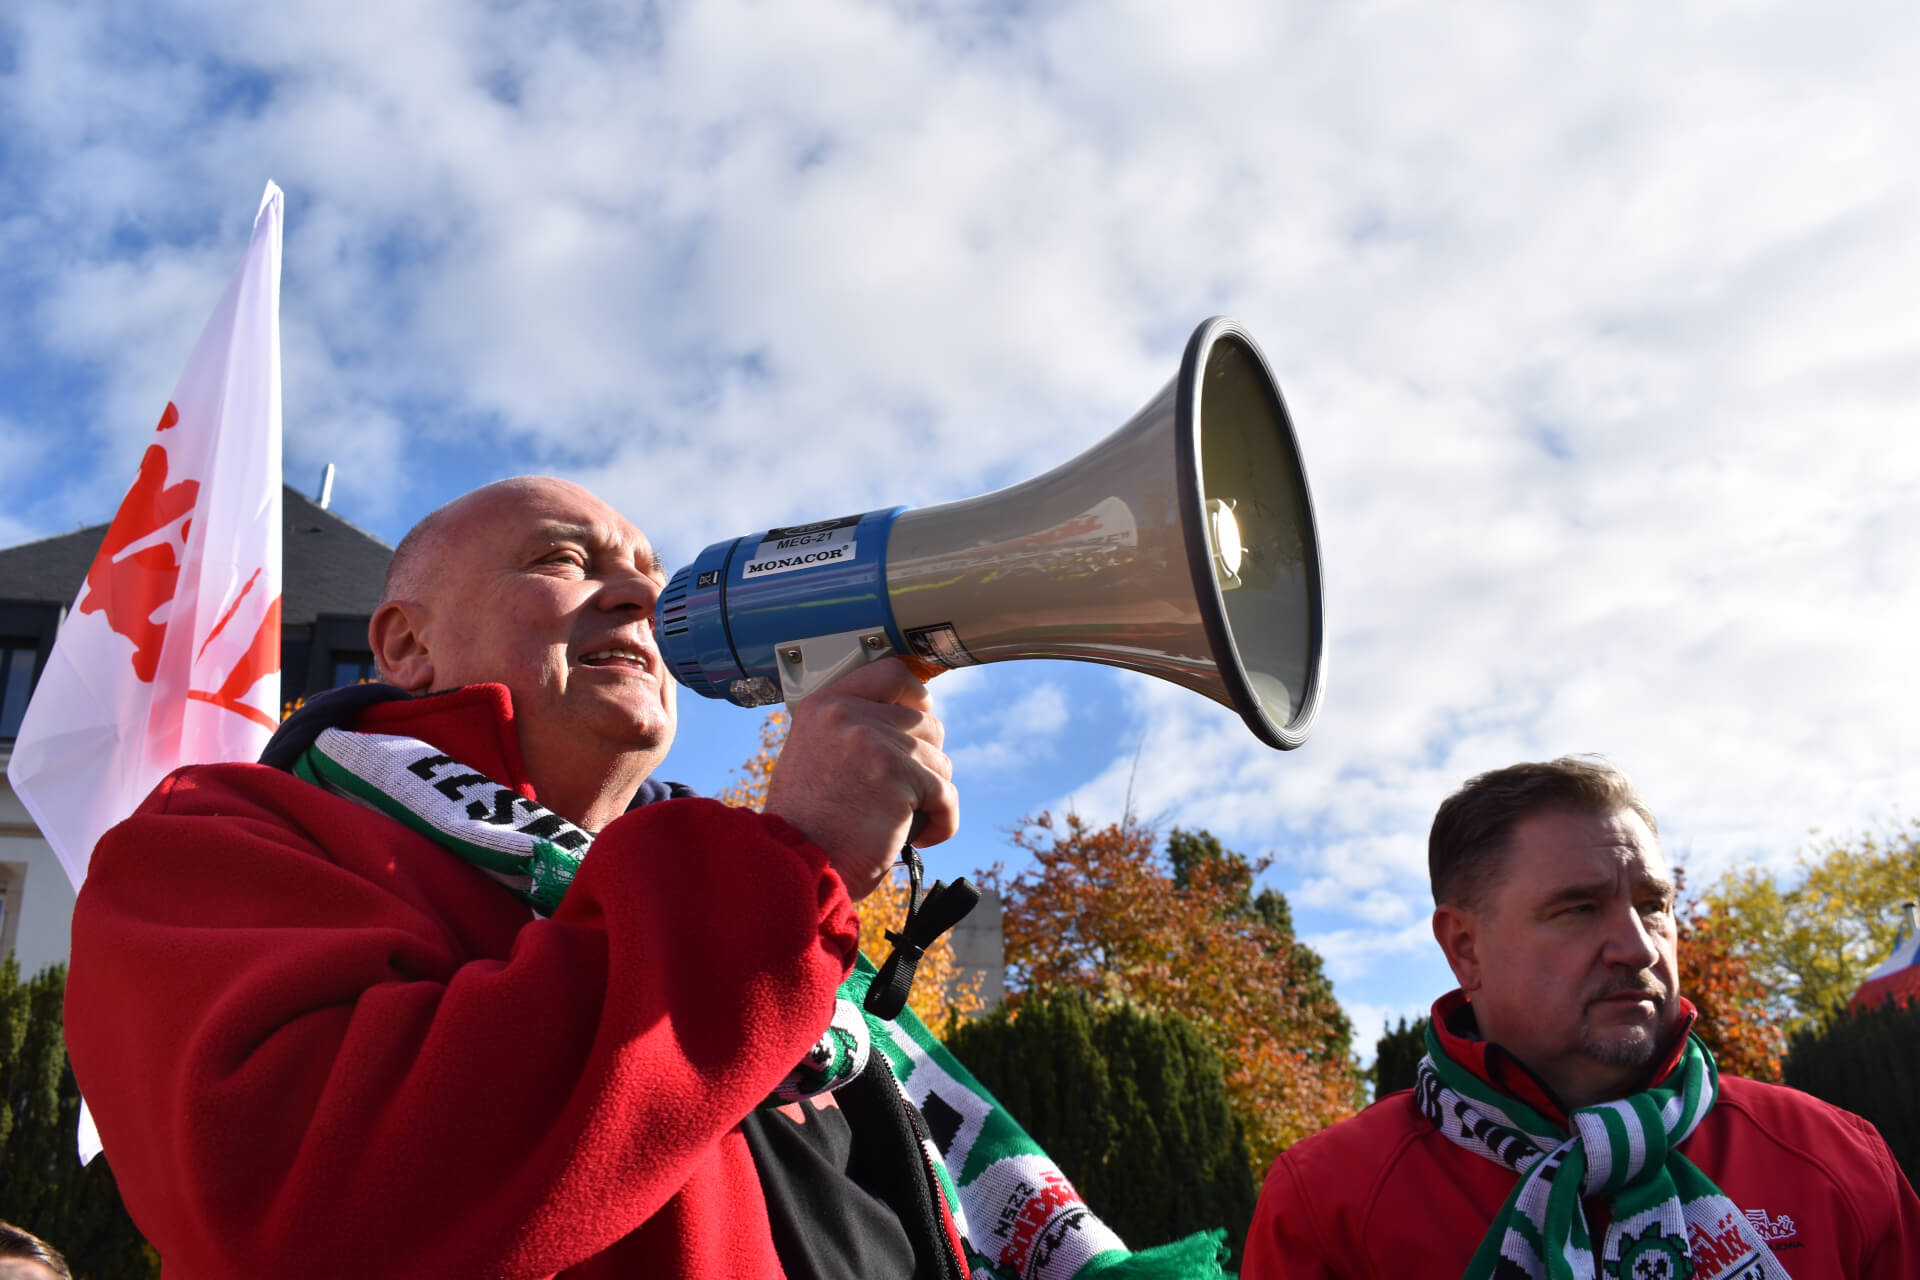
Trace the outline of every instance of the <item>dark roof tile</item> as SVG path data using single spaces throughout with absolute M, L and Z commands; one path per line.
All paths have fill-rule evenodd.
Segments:
M 308 625 L 321 613 L 368 616 L 377 605 L 393 548 L 288 486 L 283 486 L 283 624 Z M 106 523 L 0 550 L 0 598 L 71 605 L 109 528 Z

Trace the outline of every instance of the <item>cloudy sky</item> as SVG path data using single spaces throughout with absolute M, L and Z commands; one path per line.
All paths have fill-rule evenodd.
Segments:
M 839 0 L 667 3 L 133 3 L 14 0 L 0 9 L 0 546 L 107 519 L 245 240 L 266 179 L 287 191 L 283 307 L 287 478 L 308 491 L 337 462 L 336 511 L 391 542 L 422 512 L 480 481 L 533 470 L 577 478 L 624 508 L 678 565 L 712 541 L 781 523 L 965 497 L 1044 470 L 1107 435 L 1173 375 L 1186 334 L 1208 314 L 1234 315 L 1259 339 L 1291 402 L 1320 520 L 1328 596 L 1330 679 L 1316 736 L 1286 755 L 1261 747 L 1228 711 L 1146 678 L 1066 663 L 1011 663 L 939 681 L 968 827 L 932 864 L 947 876 L 1010 856 L 1005 829 L 1043 808 L 1112 818 L 1125 806 L 1265 854 L 1370 1046 L 1382 1018 L 1420 1011 L 1448 981 L 1426 929 L 1424 831 L 1436 802 L 1476 770 L 1571 751 L 1605 751 L 1632 773 L 1661 816 L 1669 848 L 1702 877 L 1745 859 L 1785 867 L 1813 830 L 1850 833 L 1909 812 L 1920 787 L 1920 590 L 1911 567 L 1920 528 L 1920 213 L 1913 151 L 1920 101 L 1909 66 L 1920 10 L 1897 4 L 1614 4 Z M 675 775 L 716 788 L 753 742 L 755 715 L 685 695 Z

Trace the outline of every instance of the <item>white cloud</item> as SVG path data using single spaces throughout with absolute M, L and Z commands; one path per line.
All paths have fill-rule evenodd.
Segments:
M 1409 957 L 1431 969 L 1436 964 L 1444 971 L 1444 962 L 1433 939 L 1428 918 L 1423 918 L 1393 929 L 1348 929 L 1302 935 L 1301 940 L 1324 958 L 1328 974 L 1336 981 L 1366 976 L 1377 971 L 1375 966 L 1384 961 L 1404 965 Z M 1435 987 L 1435 996 L 1447 988 Z
M 990 735 L 959 746 L 950 746 L 949 753 L 954 765 L 956 782 L 964 784 L 969 777 L 1014 769 L 1046 758 L 1054 752 L 1059 736 L 1069 723 L 1069 709 L 1065 693 L 1058 685 L 1044 682 L 1003 707 L 983 708 L 974 721 Z
M 1068 720 L 1068 709 L 1064 692 L 1056 685 L 1050 683 L 1042 685 L 1031 691 L 1006 710 L 1005 717 L 1010 732 L 1039 737 L 1051 737 L 1064 728 Z
M 939 674 L 928 685 L 934 702 L 936 714 L 948 720 L 976 707 L 979 699 L 990 694 L 998 682 L 998 672 L 990 673 L 986 667 L 959 667 Z
M 1096 818 L 1125 803 L 1282 856 L 1271 875 L 1337 939 L 1352 978 L 1377 931 L 1424 919 L 1423 834 L 1435 804 L 1475 770 L 1570 750 L 1605 750 L 1634 774 L 1701 875 L 1746 857 L 1781 866 L 1810 829 L 1859 830 L 1920 788 L 1909 639 L 1920 627 L 1920 439 L 1908 427 L 1920 377 L 1920 224 L 1908 127 L 1920 100 L 1904 63 L 1920 14 L 1883 3 L 1837 23 L 1805 6 L 1617 6 L 1585 13 L 1511 3 L 1473 20 L 1432 6 L 1219 5 L 1205 21 L 1145 2 L 1005 8 L 719 1 L 647 7 L 180 3 L 151 11 L 176 54 L 141 49 L 98 11 L 33 0 L 9 13 L 17 58 L 0 77 L 10 188 L 30 193 L 0 226 L 11 383 L 58 374 L 0 414 L 59 436 L 63 451 L 0 488 L 20 529 L 104 518 L 233 262 L 264 178 L 288 189 L 285 315 L 289 470 L 340 460 L 361 521 L 390 532 L 467 484 L 521 467 L 572 473 L 624 505 L 672 557 L 771 523 L 963 497 L 1037 473 L 1108 434 L 1172 375 L 1187 330 L 1209 312 L 1235 313 L 1261 340 L 1295 411 L 1324 540 L 1332 669 L 1319 730 L 1297 753 L 1260 748 L 1231 713 L 1172 688 L 1115 676 L 1117 728 L 1028 691 L 1024 737 L 986 728 L 1002 676 L 954 675 L 935 691 L 968 771 L 1030 780 L 1016 813 L 1065 794 Z
M 1431 1001 L 1419 1002 L 1380 1003 L 1342 1000 L 1342 1007 L 1353 1028 L 1353 1050 L 1359 1058 L 1363 1070 L 1371 1067 L 1376 1057 L 1378 1041 L 1384 1033 L 1405 1023 L 1409 1025 L 1430 1013 Z
M 0 413 L 0 475 L 22 475 L 41 465 L 46 442 L 17 422 Z M 5 506 L 0 506 L 0 548 L 67 530 L 59 529 L 37 529 L 15 519 Z

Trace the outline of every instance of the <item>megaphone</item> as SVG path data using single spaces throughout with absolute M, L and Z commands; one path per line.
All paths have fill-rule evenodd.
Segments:
M 922 672 L 1016 659 L 1071 658 L 1127 668 L 1176 683 L 1236 710 L 1263 743 L 1288 750 L 1306 740 L 1317 712 L 1322 682 L 1323 612 L 1319 550 L 1308 485 L 1281 392 L 1251 337 L 1230 319 L 1213 318 L 1194 331 L 1174 380 L 1119 430 L 1074 459 L 1028 481 L 976 497 L 921 509 L 894 508 L 762 531 L 712 544 L 672 577 L 656 605 L 656 635 L 668 668 L 688 689 L 748 707 L 800 699 L 868 660 L 899 653 Z

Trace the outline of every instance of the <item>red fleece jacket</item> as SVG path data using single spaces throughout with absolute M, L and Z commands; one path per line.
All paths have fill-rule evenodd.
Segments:
M 622 816 L 599 836 L 559 911 L 542 921 L 499 883 L 395 821 L 264 765 L 183 768 L 99 844 L 76 906 L 65 1025 L 70 1053 L 128 1207 L 176 1279 L 700 1276 L 779 1277 L 760 1184 L 738 1123 L 817 1040 L 857 948 L 857 919 L 825 855 L 779 819 L 696 799 L 663 801 Z M 356 727 L 416 737 L 531 797 L 504 688 L 481 687 L 370 708 Z
M 1283 1153 L 1268 1174 L 1248 1237 L 1241 1280 L 1362 1280 L 1460 1276 L 1518 1180 L 1509 1169 L 1454 1145 L 1420 1113 L 1412 1091 L 1400 1091 Z M 1882 1138 L 1865 1120 L 1798 1091 L 1722 1075 L 1718 1102 L 1680 1149 L 1748 1215 L 1794 1280 L 1911 1280 L 1920 1275 L 1920 1205 Z M 1433 1015 L 1450 1056 L 1489 1083 L 1564 1124 L 1561 1109 L 1523 1067 L 1497 1047 L 1449 1033 L 1446 1018 L 1464 1002 L 1456 991 L 1435 1004 Z M 1696 1280 L 1729 1280 L 1727 1254 L 1709 1238 L 1692 1240 Z M 1586 1202 L 1597 1243 L 1604 1206 Z M 1678 1046 L 1657 1075 L 1662 1079 L 1678 1064 Z

